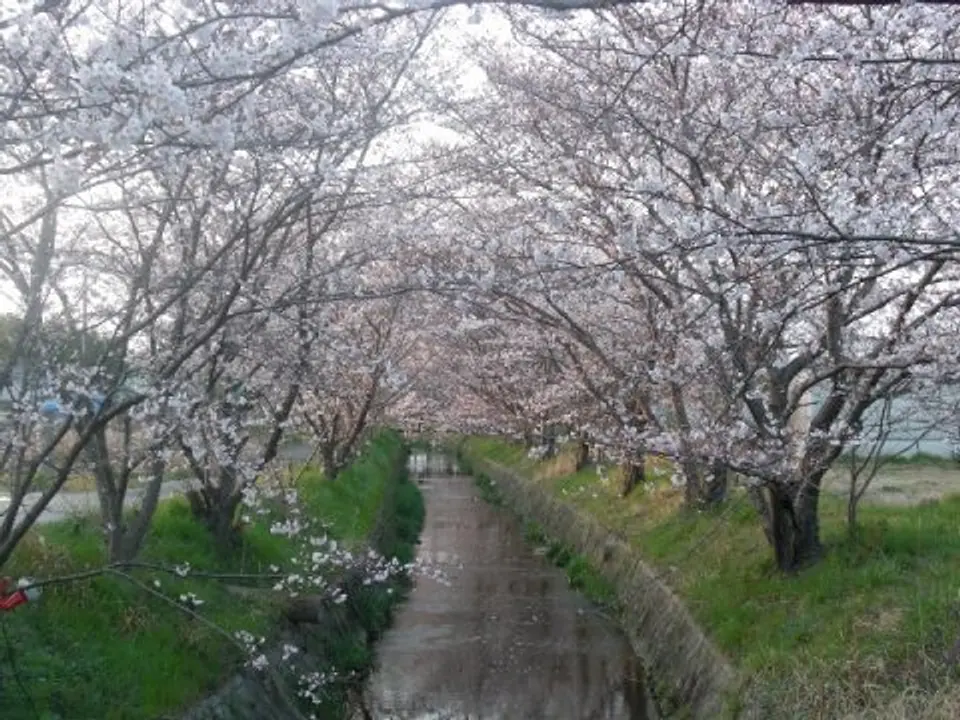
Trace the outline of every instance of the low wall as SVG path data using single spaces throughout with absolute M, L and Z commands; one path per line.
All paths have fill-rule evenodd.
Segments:
M 548 536 L 568 545 L 587 558 L 616 588 L 622 607 L 621 624 L 636 652 L 658 683 L 666 684 L 679 702 L 689 708 L 695 718 L 719 718 L 724 716 L 725 701 L 734 689 L 737 675 L 730 663 L 709 640 L 681 601 L 656 575 L 653 569 L 642 560 L 637 551 L 608 531 L 595 519 L 563 502 L 533 481 L 522 477 L 501 465 L 471 456 L 470 465 L 495 481 L 507 504 L 522 516 L 539 524 Z

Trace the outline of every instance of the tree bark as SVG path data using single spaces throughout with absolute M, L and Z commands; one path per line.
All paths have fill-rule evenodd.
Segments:
M 341 469 L 337 460 L 337 453 L 334 444 L 327 444 L 321 448 L 320 453 L 321 464 L 324 478 L 331 481 L 335 480 Z
M 646 467 L 645 454 L 640 454 L 637 458 L 625 464 L 623 468 L 624 478 L 623 485 L 621 491 L 621 497 L 625 498 L 633 491 L 635 487 L 645 481 L 645 471 Z
M 700 477 L 701 471 L 696 460 L 685 458 L 680 461 L 680 469 L 683 474 L 684 486 L 684 505 L 688 508 L 696 508 L 699 506 L 700 494 Z
M 236 511 L 240 503 L 241 497 L 238 492 L 218 503 L 210 520 L 210 528 L 215 540 L 216 546 L 221 553 L 228 554 L 236 548 L 239 538 L 239 531 L 235 521 Z
M 681 469 L 684 475 L 684 498 L 687 508 L 704 509 L 717 506 L 725 500 L 727 489 L 727 467 L 721 460 L 715 459 L 708 464 L 691 459 L 681 462 Z
M 140 505 L 130 522 L 124 526 L 123 538 L 116 549 L 111 548 L 111 562 L 129 562 L 135 560 L 142 547 L 157 507 L 159 503 L 159 499 L 166 467 L 166 462 L 160 459 L 156 459 L 151 463 L 150 482 L 144 490 Z
M 855 500 L 851 500 L 847 506 L 847 531 L 848 537 L 852 539 L 856 537 L 858 528 L 857 523 L 857 503 Z
M 587 441 L 581 438 L 578 442 L 576 449 L 575 462 L 575 471 L 578 472 L 582 470 L 587 466 L 589 459 L 589 445 Z
M 779 483 L 772 484 L 769 488 L 768 538 L 772 543 L 778 568 L 785 573 L 793 573 L 816 562 L 822 557 L 823 551 L 819 535 L 819 476 L 803 482 Z
M 713 507 L 718 505 L 726 500 L 729 482 L 727 465 L 721 460 L 715 459 L 711 462 L 709 475 L 705 480 L 701 489 L 701 502 L 706 507 Z
M 208 529 L 213 536 L 217 550 L 226 555 L 236 547 L 238 538 L 238 529 L 235 523 L 236 512 L 243 498 L 232 470 L 224 468 L 220 470 L 219 484 L 215 486 L 206 486 L 186 494 L 193 513 Z

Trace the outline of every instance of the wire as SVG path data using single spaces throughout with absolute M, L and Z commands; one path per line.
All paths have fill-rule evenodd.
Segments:
M 6 618 L 3 613 L 0 613 L 0 627 L 6 648 L 8 662 L 11 668 L 13 675 L 24 698 L 29 705 L 33 716 L 40 720 L 40 714 L 32 697 L 25 685 L 19 672 L 13 645 L 8 635 Z

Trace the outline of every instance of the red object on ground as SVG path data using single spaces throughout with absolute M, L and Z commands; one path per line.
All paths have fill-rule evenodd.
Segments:
M 12 593 L 8 592 L 11 585 L 11 578 L 0 578 L 0 611 L 8 611 L 28 602 L 29 599 L 25 591 L 21 589 L 15 589 Z

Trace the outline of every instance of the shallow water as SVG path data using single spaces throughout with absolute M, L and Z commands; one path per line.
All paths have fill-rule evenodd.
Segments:
M 404 720 L 507 719 L 646 720 L 653 717 L 642 682 L 641 666 L 618 628 L 569 587 L 565 573 L 554 567 L 524 541 L 519 523 L 508 513 L 480 500 L 470 477 L 450 474 L 454 469 L 442 456 L 414 456 L 410 466 L 424 490 L 427 512 L 420 550 L 420 558 L 444 566 L 451 583 L 446 585 L 421 577 L 379 646 L 377 666 L 365 692 L 365 704 L 372 718 Z

